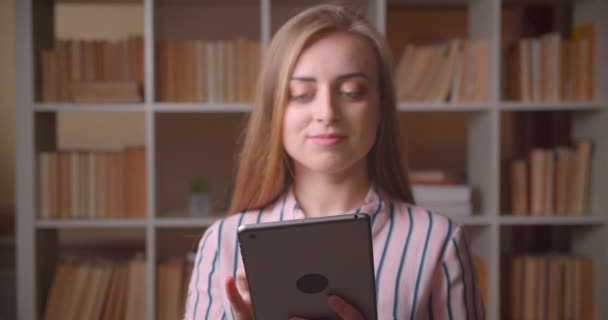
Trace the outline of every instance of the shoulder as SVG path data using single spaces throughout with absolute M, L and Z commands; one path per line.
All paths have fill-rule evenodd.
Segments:
M 454 230 L 459 229 L 460 225 L 450 218 L 442 214 L 434 212 L 425 208 L 401 201 L 392 201 L 393 211 L 396 219 L 412 221 L 413 227 L 420 226 L 440 230 L 445 230 L 446 233 L 453 234 Z
M 215 235 L 216 238 L 224 237 L 230 234 L 236 234 L 240 225 L 249 224 L 255 223 L 259 221 L 262 214 L 264 210 L 252 210 L 250 211 L 242 212 L 221 218 L 214 222 L 206 231 L 206 233 L 216 234 Z
M 411 241 L 421 248 L 427 248 L 429 254 L 434 255 L 436 259 L 442 258 L 446 250 L 455 239 L 460 243 L 463 233 L 462 226 L 451 218 L 442 214 L 434 212 L 425 208 L 408 203 L 393 201 L 394 211 L 395 226 L 400 226 L 402 230 L 408 230 L 412 237 Z
M 433 269 L 445 262 L 454 263 L 458 263 L 468 255 L 468 247 L 466 242 L 465 231 L 463 227 L 451 218 L 442 214 L 434 212 L 425 208 L 402 202 L 395 202 L 394 207 L 394 211 L 395 219 L 400 220 L 401 227 L 410 237 L 410 246 L 422 249 L 419 256 L 426 256 L 427 267 Z
M 208 237 L 209 241 L 216 242 L 212 245 L 221 250 L 234 245 L 237 237 L 238 229 L 241 225 L 254 224 L 273 220 L 274 212 L 273 208 L 274 204 L 265 208 L 246 211 L 221 218 L 214 222 L 211 226 L 206 229 L 205 233 L 201 239 L 200 246 Z

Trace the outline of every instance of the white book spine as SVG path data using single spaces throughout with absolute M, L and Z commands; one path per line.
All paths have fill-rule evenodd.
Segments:
M 458 102 L 458 93 L 460 90 L 462 73 L 463 63 L 463 46 L 461 42 L 458 46 L 458 51 L 456 56 L 455 69 L 449 96 L 450 102 L 454 103 Z
M 445 44 L 441 44 L 434 47 L 432 56 L 431 67 L 425 79 L 424 85 L 421 92 L 419 92 L 419 96 L 417 97 L 417 101 L 422 102 L 428 102 L 427 98 L 431 93 L 433 86 L 437 80 L 442 68 L 443 68 L 445 59 L 445 51 L 447 50 L 447 46 Z
M 431 57 L 432 49 L 431 47 L 420 46 L 414 48 L 415 55 L 413 59 L 412 64 L 407 73 L 407 79 L 401 100 L 407 102 L 412 102 L 416 101 L 416 94 L 415 90 L 416 86 L 419 81 L 424 78 L 423 74 L 424 68 L 428 61 Z

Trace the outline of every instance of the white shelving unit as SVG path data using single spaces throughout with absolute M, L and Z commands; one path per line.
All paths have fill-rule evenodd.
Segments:
M 18 319 L 38 319 L 45 298 L 38 289 L 43 281 L 39 266 L 49 254 L 46 250 L 56 231 L 68 229 L 144 229 L 148 277 L 148 313 L 151 320 L 155 317 L 157 245 L 159 230 L 172 229 L 203 229 L 213 223 L 214 218 L 178 218 L 165 216 L 162 175 L 166 151 L 161 143 L 165 118 L 183 122 L 187 115 L 201 119 L 216 117 L 238 122 L 252 107 L 248 104 L 173 103 L 155 101 L 155 63 L 154 42 L 159 39 L 155 19 L 160 19 L 157 10 L 175 7 L 175 13 L 191 8 L 203 13 L 207 5 L 215 11 L 237 6 L 249 14 L 257 14 L 260 22 L 258 35 L 263 51 L 277 27 L 293 12 L 293 8 L 319 3 L 323 1 L 271 0 L 196 1 L 190 0 L 141 0 L 144 17 L 145 76 L 144 103 L 107 105 L 62 103 L 50 104 L 35 102 L 35 95 L 34 24 L 35 17 L 53 14 L 53 4 L 40 0 L 20 0 L 15 2 L 16 43 L 17 153 L 17 225 Z M 353 2 L 365 11 L 372 22 L 385 34 L 388 7 L 412 4 L 456 5 L 466 7 L 468 12 L 468 36 L 472 39 L 486 39 L 490 45 L 490 101 L 480 104 L 399 104 L 400 117 L 422 112 L 443 113 L 465 113 L 468 117 L 466 156 L 469 183 L 480 192 L 478 215 L 458 220 L 468 228 L 472 252 L 487 261 L 489 297 L 486 306 L 488 319 L 500 319 L 500 280 L 501 232 L 510 227 L 545 225 L 574 228 L 572 252 L 595 257 L 595 318 L 608 314 L 608 305 L 601 301 L 608 293 L 608 253 L 604 246 L 608 241 L 608 170 L 605 165 L 608 161 L 608 61 L 601 57 L 608 57 L 608 2 L 604 0 L 574 1 L 574 23 L 594 22 L 596 32 L 595 103 L 525 103 L 505 102 L 500 100 L 501 58 L 501 0 L 481 0 L 459 1 L 359 0 Z M 54 114 L 72 111 L 141 112 L 146 120 L 148 210 L 146 218 L 140 220 L 86 221 L 36 220 L 36 200 L 35 155 L 41 146 L 52 147 L 55 142 L 45 130 L 54 130 Z M 528 111 L 573 111 L 573 137 L 591 137 L 595 143 L 594 147 L 589 215 L 581 218 L 549 217 L 535 218 L 506 216 L 501 211 L 500 199 L 501 181 L 500 167 L 501 155 L 501 120 L 505 112 L 523 112 Z M 51 121 L 52 125 L 42 128 L 36 125 Z M 230 166 L 233 159 L 224 159 Z

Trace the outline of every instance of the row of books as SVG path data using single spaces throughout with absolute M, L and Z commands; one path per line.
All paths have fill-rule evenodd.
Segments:
M 594 41 L 594 29 L 593 24 L 585 24 L 576 27 L 571 40 L 562 39 L 561 35 L 556 32 L 549 33 L 537 38 L 530 38 L 522 39 L 512 46 L 507 54 L 509 67 L 506 73 L 507 99 L 529 102 L 586 101 L 593 101 L 594 91 Z
M 508 271 L 511 275 L 510 286 L 510 294 L 506 298 L 511 300 L 509 309 L 510 319 L 518 320 L 525 319 L 566 319 L 589 320 L 593 319 L 594 301 L 594 262 L 592 258 L 586 257 L 554 255 L 542 256 L 535 256 L 518 256 L 510 258 L 508 262 L 510 267 Z
M 58 263 L 48 296 L 43 320 L 98 319 L 108 320 L 121 319 L 147 319 L 147 281 L 146 277 L 147 273 L 146 261 L 142 256 L 138 256 L 125 263 L 91 260 L 77 261 L 70 259 Z
M 144 51 L 143 38 L 139 36 L 131 36 L 126 39 L 117 41 L 101 40 L 91 40 L 59 39 L 54 42 L 54 48 L 50 50 L 43 50 L 40 55 L 40 86 L 42 102 L 137 102 L 142 101 L 142 85 L 144 81 Z
M 581 216 L 588 213 L 588 193 L 589 187 L 592 147 L 592 142 L 588 140 L 581 140 L 573 147 L 562 146 L 552 149 L 534 148 L 530 151 L 528 159 L 522 160 L 516 160 L 511 163 L 511 210 L 514 215 L 521 215 L 544 216 L 548 215 L 565 216 Z
M 412 185 L 412 190 L 416 205 L 432 211 L 450 216 L 469 216 L 473 214 L 472 203 L 472 189 L 467 183 L 461 183 L 442 170 L 430 170 L 428 171 L 414 171 L 410 173 L 409 178 Z
M 127 261 L 112 261 L 105 259 L 78 259 L 73 257 L 64 259 L 57 264 L 48 297 L 44 313 L 44 320 L 67 319 L 111 320 L 132 319 L 147 319 L 147 268 L 145 258 L 139 254 Z M 175 320 L 182 319 L 184 312 L 185 300 L 193 264 L 191 260 L 175 257 L 161 262 L 157 265 L 156 318 L 160 320 Z
M 397 66 L 395 77 L 397 101 L 408 102 L 438 103 L 447 102 L 469 102 L 478 103 L 487 101 L 489 92 L 489 46 L 486 40 L 468 40 L 454 39 L 446 43 L 421 46 L 407 45 Z
M 39 219 L 84 219 L 125 218 L 144 218 L 147 212 L 146 175 L 146 152 L 144 147 L 129 147 L 118 151 L 51 151 L 38 153 L 38 205 Z
M 65 259 L 57 264 L 44 311 L 44 320 L 54 320 L 87 319 L 91 320 L 102 319 L 120 320 L 125 319 L 147 319 L 147 270 L 145 258 L 140 254 L 126 262 L 116 262 L 99 259 L 85 259 L 79 260 L 72 258 Z M 193 268 L 192 260 L 176 257 L 165 260 L 157 265 L 156 279 L 156 318 L 160 320 L 175 320 L 182 319 L 187 295 L 188 286 Z M 473 265 L 476 271 L 481 297 L 487 302 L 487 272 L 485 261 L 479 258 L 473 258 Z
M 157 88 L 159 101 L 184 102 L 215 102 L 236 103 L 253 102 L 255 86 L 260 66 L 261 58 L 260 43 L 243 37 L 239 37 L 235 40 L 229 41 L 163 41 L 158 43 L 158 50 L 157 69 L 159 74 Z
M 177 320 L 182 319 L 185 311 L 185 306 L 189 282 L 193 268 L 194 257 L 190 255 L 188 260 L 180 257 L 171 258 L 158 264 L 157 268 L 156 313 L 157 320 Z

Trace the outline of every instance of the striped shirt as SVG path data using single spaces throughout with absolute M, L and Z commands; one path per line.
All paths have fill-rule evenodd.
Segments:
M 380 195 L 373 186 L 367 193 L 363 205 L 356 211 L 371 214 L 373 250 L 378 307 L 378 319 L 485 319 L 482 298 L 477 285 L 478 281 L 462 228 L 446 217 L 400 201 L 395 201 Z M 200 241 L 189 286 L 185 319 L 233 319 L 233 313 L 225 291 L 225 282 L 229 276 L 236 277 L 237 271 L 244 269 L 236 236 L 238 226 L 245 224 L 305 218 L 290 187 L 276 202 L 263 209 L 243 213 L 220 220 L 207 229 Z

